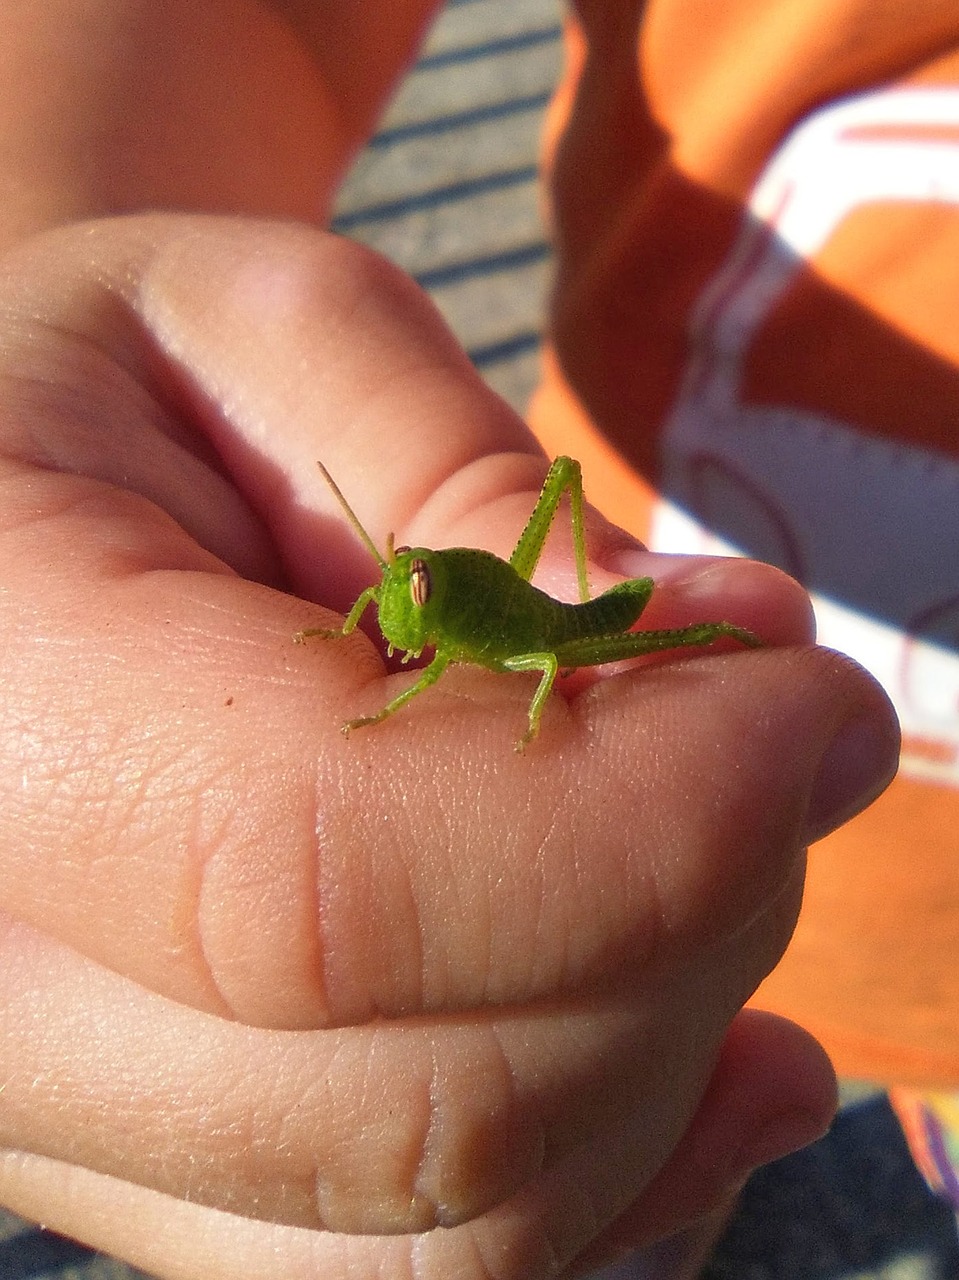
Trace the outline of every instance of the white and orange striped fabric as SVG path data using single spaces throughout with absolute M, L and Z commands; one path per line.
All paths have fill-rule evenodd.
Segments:
M 579 0 L 566 32 L 567 70 L 550 114 L 546 152 L 559 270 L 545 379 L 532 408 L 533 425 L 548 450 L 582 458 L 589 495 L 613 518 L 664 551 L 736 551 L 783 565 L 814 592 L 822 641 L 850 654 L 878 675 L 894 699 L 906 733 L 901 776 L 873 808 L 812 851 L 803 917 L 786 959 L 759 991 L 756 1002 L 792 1016 L 819 1035 L 845 1074 L 891 1082 L 959 1089 L 959 10 L 930 0 L 906 0 L 891 9 L 868 0 L 648 0 Z

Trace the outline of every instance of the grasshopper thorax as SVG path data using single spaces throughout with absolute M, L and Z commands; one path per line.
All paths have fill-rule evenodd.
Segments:
M 439 554 L 423 548 L 399 548 L 384 569 L 378 597 L 378 622 L 384 637 L 394 647 L 417 654 L 436 636 L 435 623 L 445 584 L 444 566 Z

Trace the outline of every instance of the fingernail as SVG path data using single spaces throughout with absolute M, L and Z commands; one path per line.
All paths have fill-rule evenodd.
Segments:
M 894 777 L 898 767 L 899 741 L 894 720 L 861 713 L 843 724 L 823 755 L 811 792 L 805 827 L 805 842 L 809 843 L 822 837 L 862 810 L 880 794 Z
M 705 574 L 709 574 L 717 564 L 722 565 L 726 562 L 697 555 L 675 554 L 666 555 L 652 552 L 640 546 L 636 548 L 620 549 L 603 560 L 603 567 L 614 573 L 627 577 L 654 576 L 659 585 L 678 583 L 682 586 L 686 583 L 695 584 Z

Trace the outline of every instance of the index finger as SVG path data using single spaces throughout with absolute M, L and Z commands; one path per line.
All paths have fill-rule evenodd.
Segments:
M 431 309 L 382 266 L 304 230 L 164 218 L 100 226 L 47 239 L 6 295 L 12 330 L 0 414 L 9 454 L 2 475 L 4 587 L 0 610 L 9 694 L 3 705 L 0 865 L 8 952 L 46 962 L 6 966 L 11 1034 L 5 1038 L 5 1141 L 223 1208 L 342 1231 L 400 1231 L 484 1219 L 493 1235 L 571 1256 L 643 1186 L 685 1126 L 726 1023 L 783 948 L 798 907 L 803 841 L 869 798 L 888 776 L 894 736 L 883 698 L 861 672 L 821 650 L 769 650 L 619 677 L 547 710 L 537 750 L 518 761 L 511 744 L 531 693 L 525 679 L 460 668 L 401 717 L 347 743 L 338 724 L 401 685 L 362 637 L 308 651 L 291 644 L 297 627 L 332 615 L 268 584 L 286 580 L 329 602 L 369 571 L 368 556 L 325 509 L 312 457 L 363 465 L 377 496 L 364 518 L 382 528 L 477 529 L 479 542 L 512 544 L 544 468 L 518 422 L 477 383 Z M 850 786 L 843 734 L 879 744 Z M 95 1051 L 104 1027 L 125 1027 L 105 1061 Z

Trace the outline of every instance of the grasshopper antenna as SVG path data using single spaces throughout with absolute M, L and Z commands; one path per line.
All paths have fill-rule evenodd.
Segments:
M 384 574 L 394 559 L 393 550 L 393 534 L 389 535 L 387 543 L 388 561 L 383 557 L 351 508 L 339 487 L 327 469 L 321 461 L 317 460 L 317 466 L 344 511 L 351 526 L 361 539 L 376 561 Z

